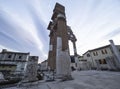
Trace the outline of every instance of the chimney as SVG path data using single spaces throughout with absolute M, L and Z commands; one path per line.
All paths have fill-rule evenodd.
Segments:
M 2 49 L 2 53 L 5 52 L 7 52 L 7 49 Z

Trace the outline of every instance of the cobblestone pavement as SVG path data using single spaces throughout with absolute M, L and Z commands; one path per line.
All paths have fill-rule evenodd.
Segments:
M 74 79 L 75 80 L 61 82 L 58 80 L 51 82 L 42 82 L 40 81 L 33 84 L 30 84 L 23 87 L 17 87 L 5 88 L 8 89 L 120 89 L 120 72 L 103 71 L 74 71 L 73 73 L 72 71 L 72 75 Z

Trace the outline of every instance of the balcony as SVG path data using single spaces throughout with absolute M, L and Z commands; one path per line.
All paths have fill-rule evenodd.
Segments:
M 16 62 L 12 61 L 0 61 L 0 65 L 16 65 Z

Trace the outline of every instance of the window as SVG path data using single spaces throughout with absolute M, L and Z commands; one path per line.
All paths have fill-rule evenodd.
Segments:
M 101 50 L 102 54 L 105 54 L 103 50 Z
M 8 55 L 8 58 L 11 58 L 12 56 L 13 55 Z
M 96 56 L 99 54 L 97 52 L 93 52 L 93 55 Z
M 102 59 L 102 63 L 104 64 L 107 64 L 105 59 Z
M 101 60 L 99 60 L 99 64 L 102 64 Z
M 21 57 L 23 56 L 19 56 L 19 59 L 23 58 Z
M 94 57 L 95 55 L 95 53 L 93 52 Z
M 97 51 L 96 54 L 97 55 L 98 55 Z
M 103 54 L 107 54 L 107 50 L 105 49 L 103 50 L 101 50 L 102 55 Z
M 87 54 L 87 57 L 90 57 L 90 54 Z
M 105 52 L 107 55 L 107 50 L 105 48 Z
M 107 64 L 105 59 L 100 59 L 99 62 L 101 64 Z

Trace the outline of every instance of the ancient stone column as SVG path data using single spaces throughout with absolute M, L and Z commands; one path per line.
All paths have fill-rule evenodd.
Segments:
M 74 40 L 73 43 L 74 55 L 78 56 L 77 55 L 77 53 L 76 44 Z
M 61 4 L 56 4 L 54 11 L 54 13 L 59 11 L 59 13 L 57 15 L 57 42 L 56 57 L 56 71 L 57 75 L 63 79 L 63 80 L 66 79 L 70 79 L 71 77 L 70 61 L 70 56 L 68 50 L 69 49 L 68 44 L 68 40 L 67 27 L 65 14 L 65 10 L 64 6 L 60 5 Z
M 74 55 L 77 56 L 76 41 L 77 41 L 76 37 L 73 33 L 71 28 L 69 27 L 71 26 L 67 26 L 68 36 L 68 38 L 73 44 Z
M 30 82 L 38 80 L 37 79 L 37 75 L 38 61 L 38 57 L 36 56 L 29 56 L 28 62 L 26 68 L 25 74 L 24 81 Z
M 76 66 L 76 70 L 77 68 L 79 71 L 80 66 L 78 56 L 77 54 L 76 43 L 75 43 L 77 40 L 70 27 L 68 26 L 67 25 L 68 34 L 68 38 L 73 44 L 74 56 Z
M 116 66 L 114 65 L 113 60 L 115 58 L 111 57 L 106 57 L 105 59 L 107 63 L 109 71 L 110 70 L 116 70 Z
M 50 22 L 47 29 L 51 30 L 50 31 L 50 36 L 49 34 L 50 39 L 49 48 L 48 61 L 48 66 L 50 69 L 50 70 L 54 71 L 56 68 L 56 33 L 54 27 L 53 29 L 53 24 L 54 23 Z
M 48 61 L 48 69 L 53 69 L 51 68 L 52 66 L 52 51 L 53 47 L 52 42 L 52 37 L 50 32 L 49 38 L 50 36 L 49 48 Z
M 115 61 L 118 68 L 120 69 L 120 54 L 118 50 L 114 44 L 113 40 L 109 40 L 111 47 L 115 56 Z

